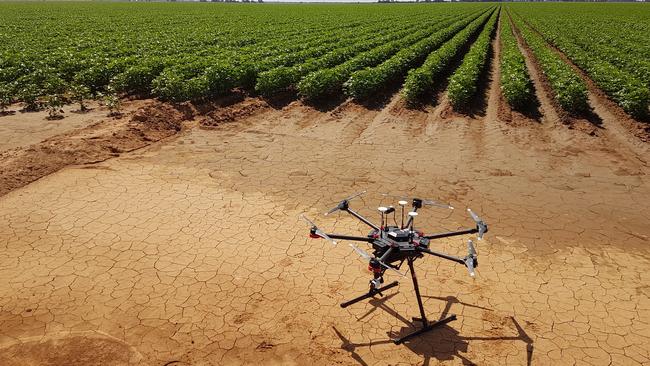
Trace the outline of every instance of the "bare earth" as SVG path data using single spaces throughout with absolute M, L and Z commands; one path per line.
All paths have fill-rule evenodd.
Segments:
M 451 111 L 443 92 L 434 105 L 418 110 L 406 109 L 397 94 L 377 109 L 348 102 L 325 112 L 298 102 L 273 107 L 258 99 L 247 99 L 206 117 L 191 117 L 154 103 L 149 111 L 165 110 L 178 129 L 150 123 L 135 110 L 148 104 L 142 100 L 121 120 L 105 120 L 94 127 L 83 123 L 35 145 L 21 144 L 22 131 L 0 128 L 0 139 L 11 142 L 0 157 L 3 178 L 18 156 L 31 156 L 57 141 L 83 141 L 75 147 L 92 146 L 88 131 L 106 146 L 116 142 L 109 137 L 124 134 L 127 147 L 106 156 L 104 148 L 94 151 L 101 159 L 63 162 L 58 172 L 13 184 L 0 199 L 0 365 L 226 365 L 230 364 L 399 365 L 430 363 L 497 365 L 633 365 L 650 363 L 649 237 L 650 193 L 648 148 L 593 90 L 590 99 L 603 124 L 593 133 L 561 123 L 543 91 L 538 91 L 542 116 L 538 122 L 503 109 L 494 79 L 486 92 L 488 107 L 468 118 Z M 386 296 L 341 309 L 338 304 L 366 291 L 370 277 L 365 264 L 344 243 L 334 248 L 324 241 L 307 239 L 308 228 L 297 217 L 305 211 L 329 231 L 364 235 L 367 229 L 346 215 L 318 216 L 339 199 L 363 188 L 372 193 L 353 204 L 373 219 L 384 192 L 402 193 L 451 202 L 457 210 L 426 209 L 417 222 L 427 232 L 471 225 L 463 209 L 470 206 L 490 224 L 490 233 L 479 244 L 478 278 L 471 279 L 464 268 L 431 257 L 415 262 L 429 316 L 434 319 L 454 312 L 458 320 L 399 347 L 388 339 L 409 331 L 408 318 L 418 315 L 410 281 L 387 274 L 387 280 L 399 279 L 402 284 Z M 436 243 L 438 249 L 464 256 L 466 237 Z M 144 134 L 126 134 L 134 128 Z

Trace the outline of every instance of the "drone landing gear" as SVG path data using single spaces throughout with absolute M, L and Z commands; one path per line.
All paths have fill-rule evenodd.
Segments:
M 371 287 L 368 293 L 365 294 L 348 301 L 340 304 L 341 308 L 345 308 L 360 301 L 373 297 L 378 294 L 383 296 L 382 291 L 390 289 L 400 284 L 397 280 L 393 282 L 380 288 Z
M 412 278 L 414 288 L 421 316 L 420 318 L 411 318 L 415 321 L 422 323 L 422 328 L 416 330 L 402 337 L 393 339 L 394 344 L 400 344 L 411 338 L 432 330 L 437 327 L 457 319 L 455 314 L 435 322 L 429 322 L 426 317 L 420 293 L 416 275 L 413 263 L 415 258 L 410 256 L 407 260 Z

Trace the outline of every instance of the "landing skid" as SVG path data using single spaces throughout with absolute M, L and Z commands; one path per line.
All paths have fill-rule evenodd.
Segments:
M 422 323 L 422 327 L 400 338 L 392 339 L 395 344 L 400 344 L 407 340 L 432 330 L 438 327 L 446 324 L 457 319 L 456 315 L 453 314 L 443 319 L 434 322 L 430 322 L 427 320 L 423 305 L 415 271 L 413 264 L 415 258 L 410 256 L 407 260 L 410 271 L 415 292 L 420 312 L 420 318 L 412 318 L 414 322 L 418 322 Z M 371 288 L 368 293 L 364 294 L 346 302 L 340 304 L 341 308 L 345 308 L 360 301 L 379 295 L 383 296 L 382 292 L 396 286 L 400 283 L 396 281 L 377 289 Z
M 369 292 L 365 294 L 348 301 L 340 304 L 341 307 L 344 308 L 363 300 L 374 297 L 376 295 L 384 296 L 382 292 L 389 289 L 399 285 L 399 281 L 395 281 L 391 283 L 378 289 L 372 288 Z

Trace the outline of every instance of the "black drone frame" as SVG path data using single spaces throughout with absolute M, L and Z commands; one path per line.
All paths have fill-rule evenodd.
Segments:
M 473 277 L 475 268 L 478 264 L 475 251 L 471 242 L 468 243 L 470 254 L 463 258 L 431 250 L 421 246 L 413 246 L 401 256 L 401 263 L 397 266 L 380 262 L 383 267 L 398 270 L 405 260 L 408 265 L 421 317 L 413 317 L 412 321 L 422 323 L 421 328 L 399 338 L 393 339 L 394 344 L 400 344 L 411 338 L 432 330 L 437 327 L 455 320 L 457 315 L 453 314 L 437 321 L 428 320 L 424 309 L 414 265 L 415 260 L 427 254 L 458 263 L 467 267 Z M 464 229 L 419 236 L 431 240 L 478 233 L 480 240 L 487 231 L 487 225 L 474 213 L 468 209 L 477 226 L 473 228 Z M 321 232 L 311 221 L 307 220 L 312 226 L 310 234 L 313 237 L 321 237 L 331 241 L 335 239 L 370 243 L 374 243 L 378 239 L 368 236 L 364 237 Z M 379 231 L 383 229 L 370 221 L 349 207 L 349 200 L 361 194 L 357 194 L 340 202 L 337 206 L 330 210 L 326 215 L 339 210 L 348 213 L 374 230 Z M 344 308 L 361 301 L 378 295 L 382 296 L 384 291 L 399 285 L 398 280 L 381 287 L 374 287 L 372 283 L 368 292 L 339 305 Z M 423 204 L 423 200 L 414 197 L 412 204 L 412 212 L 416 212 Z M 410 216 L 405 227 L 412 227 L 414 216 Z M 379 258 L 368 258 L 368 259 L 377 261 Z M 354 246 L 355 250 L 360 250 Z

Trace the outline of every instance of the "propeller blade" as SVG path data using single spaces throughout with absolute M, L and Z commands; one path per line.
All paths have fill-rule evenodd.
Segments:
M 324 214 L 326 216 L 339 210 L 340 209 L 339 206 L 337 206 L 333 208 L 328 211 Z
M 475 259 L 471 257 L 467 257 L 465 260 L 465 264 L 471 277 L 475 277 L 474 260 Z
M 312 227 L 317 228 L 317 225 L 303 214 L 302 213 L 299 217 L 305 221 Z
M 368 190 L 364 190 L 347 197 L 349 198 L 344 199 L 344 201 L 349 201 L 366 193 L 367 191 Z
M 335 212 L 342 209 L 347 206 L 347 203 L 351 200 L 364 194 L 368 191 L 365 190 L 360 192 L 359 192 L 352 195 L 339 202 L 336 206 L 328 211 L 324 214 L 326 216 Z
M 473 244 L 472 240 L 468 240 L 467 247 L 468 245 L 468 255 L 466 256 L 464 261 L 467 268 L 471 277 L 475 277 L 475 270 L 474 263 L 476 259 L 477 255 L 477 253 Z
M 349 244 L 359 256 L 369 261 L 372 259 L 374 259 L 382 266 L 398 274 L 403 277 L 407 276 L 394 268 L 384 263 L 378 259 L 372 256 L 364 250 L 351 243 L 349 243 Z
M 320 237 L 331 242 L 334 246 L 335 244 L 336 246 L 337 242 L 331 238 L 325 233 L 319 229 L 316 229 L 314 233 Z
M 389 266 L 381 261 L 378 260 L 378 263 L 384 267 L 398 274 L 403 277 L 406 277 L 406 274 L 398 271 L 398 270 L 390 266 Z
M 478 224 L 480 222 L 482 222 L 481 218 L 474 212 L 469 208 L 467 210 L 470 215 L 474 221 Z
M 310 225 L 312 230 L 313 230 L 313 234 L 314 234 L 326 240 L 330 241 L 333 245 L 337 245 L 337 242 L 331 238 L 324 232 L 318 228 L 314 222 L 308 218 L 303 214 L 301 214 L 300 217 L 301 218 Z
M 473 244 L 472 240 L 468 240 L 468 254 L 473 257 L 476 257 L 477 255 L 477 253 Z
M 469 208 L 467 210 L 470 215 L 477 225 L 478 231 L 478 236 L 477 236 L 479 240 L 482 240 L 483 236 L 488 230 L 487 226 L 483 220 L 474 212 Z
M 449 204 L 442 203 L 438 201 L 425 199 L 421 199 L 423 205 L 434 206 L 447 209 L 454 209 L 454 207 Z M 395 198 L 400 200 L 404 200 L 410 202 L 414 199 L 412 198 L 411 198 L 406 195 L 395 195 L 387 193 L 382 193 L 382 196 Z
M 358 255 L 367 260 L 369 260 L 373 258 L 371 255 L 364 250 L 351 243 L 349 243 L 350 246 Z
M 422 203 L 425 205 L 434 206 L 453 210 L 455 208 L 449 204 L 447 204 L 432 200 L 422 200 Z

